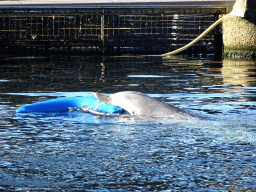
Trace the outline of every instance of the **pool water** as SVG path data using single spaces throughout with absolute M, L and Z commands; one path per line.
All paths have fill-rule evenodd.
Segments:
M 67 57 L 63 56 L 41 57 L 7 57 L 1 59 L 0 73 L 0 190 L 5 191 L 245 191 L 256 190 L 256 62 L 228 60 L 218 61 L 203 59 L 191 59 L 175 56 L 170 57 L 146 56 L 127 56 L 110 57 Z M 194 118 L 186 120 L 151 119 L 143 120 L 135 117 L 122 115 L 118 116 L 98 115 L 77 110 L 55 113 L 31 113 L 19 114 L 15 112 L 18 107 L 55 98 L 70 96 L 92 96 L 95 91 L 106 94 L 110 94 L 122 91 L 139 91 L 162 101 L 204 117 L 204 120 Z

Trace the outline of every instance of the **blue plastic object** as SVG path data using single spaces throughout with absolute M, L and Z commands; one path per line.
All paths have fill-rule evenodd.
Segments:
M 97 98 L 93 97 L 65 97 L 63 98 L 59 98 L 41 102 L 28 105 L 21 107 L 16 110 L 17 113 L 40 112 L 57 112 L 66 111 L 70 109 L 71 108 L 79 108 L 84 106 L 91 110 L 93 110 L 104 113 L 123 113 L 123 109 L 118 106 L 114 105 L 106 104 L 98 100 Z

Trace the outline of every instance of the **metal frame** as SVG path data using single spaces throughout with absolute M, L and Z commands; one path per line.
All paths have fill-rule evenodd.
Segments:
M 58 52 L 85 53 L 91 54 L 92 53 L 116 54 L 123 53 L 162 53 L 171 51 L 180 47 L 192 40 L 217 19 L 218 15 L 226 12 L 225 8 L 189 9 L 184 9 L 180 8 L 174 9 L 169 8 L 121 9 L 80 9 L 11 9 L 0 10 L 0 47 L 3 51 L 9 48 L 14 49 L 20 49 L 24 52 L 38 51 L 45 52 L 54 51 Z M 214 42 L 215 32 L 213 31 L 195 46 L 192 50 L 200 49 L 205 53 L 212 53 L 214 49 Z

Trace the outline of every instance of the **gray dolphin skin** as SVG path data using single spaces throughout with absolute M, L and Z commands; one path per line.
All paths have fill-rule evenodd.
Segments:
M 188 119 L 195 116 L 191 114 L 184 110 L 178 108 L 166 103 L 157 100 L 157 99 L 147 96 L 147 95 L 140 92 L 130 91 L 126 91 L 122 92 L 119 92 L 108 96 L 98 93 L 99 92 L 94 93 L 97 99 L 103 102 L 103 103 L 116 105 L 122 108 L 127 111 L 132 115 L 157 118 L 163 118 L 184 119 Z

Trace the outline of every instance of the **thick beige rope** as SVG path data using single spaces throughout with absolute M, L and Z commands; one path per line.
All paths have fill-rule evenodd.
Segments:
M 178 53 L 188 48 L 193 45 L 197 42 L 202 38 L 216 26 L 221 22 L 222 22 L 223 18 L 223 17 L 221 18 L 214 23 L 208 28 L 199 36 L 191 42 L 183 47 L 180 48 L 174 51 L 163 54 L 161 55 L 164 56 L 173 55 Z

